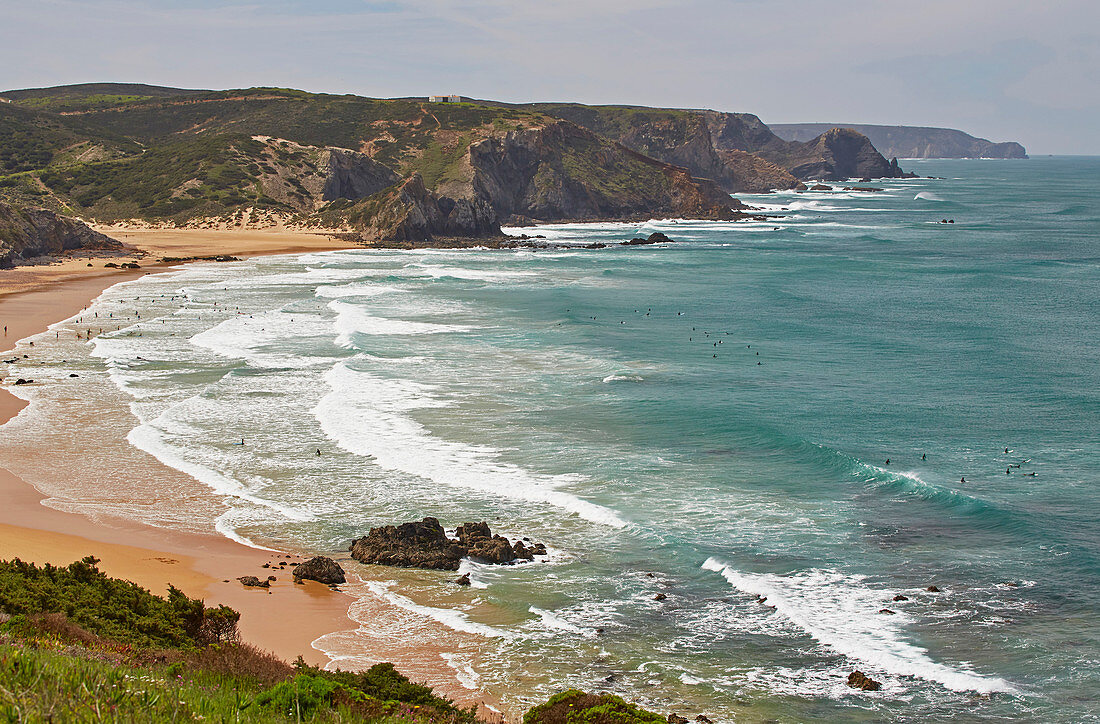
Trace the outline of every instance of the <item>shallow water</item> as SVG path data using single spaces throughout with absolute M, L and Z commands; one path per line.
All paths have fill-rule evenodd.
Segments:
M 117 512 L 160 525 L 217 530 L 251 544 L 305 552 L 336 553 L 372 525 L 433 515 L 449 526 L 481 518 L 510 537 L 528 536 L 552 547 L 549 561 L 503 568 L 465 564 L 476 585 L 460 590 L 446 573 L 374 570 L 350 562 L 362 628 L 316 641 L 345 667 L 371 662 L 388 636 L 423 642 L 468 686 L 490 690 L 515 710 L 566 685 L 608 690 L 658 708 L 728 720 L 1090 720 L 1096 713 L 1100 626 L 1100 378 L 1094 356 L 1100 343 L 1100 206 L 1095 187 L 1100 158 L 911 162 L 918 173 L 946 178 L 876 182 L 881 192 L 790 193 L 742 197 L 784 217 L 767 222 L 568 225 L 521 230 L 567 244 L 610 243 L 659 230 L 680 242 L 669 246 L 539 251 L 347 251 L 193 266 L 115 286 L 78 318 L 57 326 L 8 373 L 50 382 L 18 391 L 38 403 L 3 429 L 0 450 L 13 453 L 48 439 L 58 455 L 22 468 L 66 509 Z M 173 489 L 131 474 L 148 453 L 191 476 Z M 857 667 L 885 684 L 880 693 L 855 692 L 844 681 Z M 130 444 L 95 448 L 105 427 Z M 62 406 L 76 422 L 68 429 L 49 414 Z

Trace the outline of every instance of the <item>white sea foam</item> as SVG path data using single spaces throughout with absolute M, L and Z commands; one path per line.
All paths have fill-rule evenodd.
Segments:
M 366 297 L 373 298 L 387 294 L 408 292 L 408 290 L 393 286 L 363 282 L 354 282 L 349 284 L 335 285 L 319 285 L 315 291 L 315 297 L 335 299 L 350 297 Z
M 480 281 L 497 281 L 504 282 L 537 276 L 537 272 L 527 271 L 495 270 L 484 270 L 413 263 L 408 268 L 417 270 L 430 277 L 438 279 L 443 278 L 449 278 Z
M 323 361 L 297 351 L 284 353 L 268 350 L 281 342 L 292 341 L 299 342 L 305 331 L 316 328 L 317 324 L 311 324 L 308 318 L 316 316 L 302 313 L 294 314 L 281 311 L 271 311 L 263 314 L 235 316 L 189 338 L 192 344 L 205 348 L 225 357 L 244 360 L 251 365 L 259 367 L 275 367 L 304 368 L 313 366 Z
M 473 327 L 467 325 L 445 324 L 411 321 L 373 316 L 362 307 L 338 301 L 331 301 L 328 306 L 338 315 L 333 323 L 337 334 L 337 344 L 349 348 L 353 346 L 352 338 L 353 334 L 374 335 L 415 335 L 469 332 Z
M 389 603 L 403 609 L 434 620 L 456 631 L 495 638 L 511 638 L 510 633 L 485 624 L 471 621 L 465 613 L 455 610 L 438 608 L 419 604 L 408 598 L 392 591 L 395 582 L 366 581 L 365 585 L 376 596 L 383 599 Z
M 463 687 L 472 690 L 476 690 L 480 682 L 480 676 L 467 661 L 459 661 L 457 655 L 452 653 L 440 653 L 440 657 L 455 671 L 456 678 Z
M 612 374 L 603 378 L 602 382 L 606 384 L 616 382 L 643 382 L 643 377 L 635 375 Z
M 952 691 L 1015 692 L 1009 683 L 1000 678 L 983 676 L 961 668 L 954 668 L 934 661 L 925 649 L 904 640 L 904 626 L 910 619 L 903 613 L 885 615 L 878 612 L 891 600 L 891 593 L 877 590 L 865 585 L 860 577 L 817 569 L 787 576 L 742 573 L 712 557 L 701 566 L 706 570 L 719 573 L 735 588 L 747 594 L 767 597 L 767 603 L 775 607 L 776 612 L 821 643 L 844 655 L 894 675 L 911 676 L 939 683 Z
M 323 431 L 341 447 L 354 454 L 369 457 L 380 467 L 413 475 L 453 487 L 475 490 L 489 495 L 546 504 L 566 510 L 590 521 L 619 528 L 627 525 L 614 511 L 557 488 L 582 481 L 582 477 L 538 475 L 499 460 L 499 451 L 487 446 L 466 444 L 438 438 L 404 412 L 420 408 L 445 406 L 445 402 L 432 397 L 427 387 L 408 381 L 386 379 L 373 374 L 354 370 L 342 361 L 323 376 L 332 391 L 321 400 L 313 411 Z
M 588 638 L 594 638 L 597 634 L 594 629 L 583 628 L 570 623 L 553 612 L 533 606 L 529 606 L 529 611 L 537 615 L 541 618 L 541 624 L 548 629 L 575 634 Z
M 289 520 L 300 522 L 313 520 L 314 516 L 306 512 L 259 497 L 250 491 L 239 481 L 202 464 L 187 459 L 173 446 L 166 442 L 163 427 L 165 420 L 163 416 L 157 420 L 139 425 L 128 433 L 127 440 L 133 446 L 150 454 L 165 464 L 190 476 L 205 485 L 218 494 L 237 498 L 274 511 Z
M 927 201 L 940 202 L 944 201 L 944 199 L 931 192 L 926 191 L 922 191 L 915 195 L 914 200 L 923 200 Z

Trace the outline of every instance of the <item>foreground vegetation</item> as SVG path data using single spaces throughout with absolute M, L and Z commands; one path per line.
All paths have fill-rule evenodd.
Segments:
M 19 722 L 364 722 L 431 724 L 475 724 L 475 708 L 464 709 L 424 685 L 414 683 L 386 662 L 362 672 L 325 671 L 298 660 L 292 665 L 239 640 L 236 626 L 240 614 L 225 606 L 209 607 L 173 588 L 162 598 L 132 583 L 110 578 L 98 570 L 96 558 L 88 557 L 65 567 L 38 566 L 17 560 L 0 562 L 0 721 Z M 568 691 L 529 711 L 524 724 L 656 724 L 664 719 L 614 697 Z

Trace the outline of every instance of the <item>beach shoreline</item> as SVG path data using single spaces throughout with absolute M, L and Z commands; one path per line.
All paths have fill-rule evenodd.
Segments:
M 242 639 L 291 662 L 301 655 L 308 664 L 326 666 L 332 659 L 312 643 L 326 634 L 357 629 L 361 625 L 348 616 L 353 597 L 315 582 L 292 583 L 289 563 L 304 560 L 300 556 L 249 547 L 213 532 L 200 534 L 151 526 L 123 518 L 86 516 L 49 507 L 45 496 L 30 483 L 7 469 L 18 461 L 0 460 L 0 497 L 8 503 L 0 509 L 0 559 L 18 558 L 40 564 L 66 565 L 90 554 L 101 560 L 100 569 L 111 576 L 129 580 L 162 595 L 170 584 L 210 605 L 225 604 L 241 612 L 240 631 Z M 105 258 L 67 260 L 57 265 L 0 270 L 0 325 L 7 325 L 7 337 L 0 337 L 1 358 L 10 358 L 16 343 L 78 313 L 112 285 L 179 266 L 179 262 L 141 262 L 142 269 L 104 269 Z M 106 231 L 148 257 L 261 256 L 357 248 L 357 244 L 333 236 L 303 232 L 111 229 Z M 28 403 L 0 387 L 0 428 L 23 410 Z M 480 704 L 492 698 L 468 689 L 456 680 L 453 687 L 436 687 L 462 705 Z M 266 578 L 274 573 L 270 589 L 247 589 L 235 579 L 246 574 Z M 440 661 L 439 673 L 448 674 L 447 667 Z M 50 450 L 37 450 L 36 454 L 48 455 Z M 150 466 L 164 466 L 153 458 Z M 164 474 L 179 474 L 164 467 Z

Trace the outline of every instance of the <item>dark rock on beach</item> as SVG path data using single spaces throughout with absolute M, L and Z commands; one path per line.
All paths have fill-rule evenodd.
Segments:
M 687 724 L 688 720 L 684 717 L 678 715 L 674 713 L 670 713 L 667 718 L 668 724 Z
M 352 541 L 350 549 L 352 557 L 363 563 L 404 567 L 450 570 L 457 570 L 462 559 L 466 557 L 494 564 L 508 564 L 520 560 L 532 560 L 535 555 L 546 554 L 545 546 L 537 543 L 527 546 L 521 541 L 511 542 L 505 537 L 493 534 L 486 522 L 473 522 L 460 525 L 456 531 L 457 539 L 450 539 L 436 518 L 426 517 L 422 521 L 372 528 L 366 536 Z
M 254 576 L 243 576 L 236 579 L 246 587 L 270 588 L 270 582 L 267 580 L 262 580 Z
M 331 559 L 323 556 L 317 556 L 294 568 L 293 575 L 295 582 L 308 579 L 316 581 L 327 585 L 342 584 L 346 582 L 345 574 L 341 566 Z
M 904 601 L 909 600 L 907 596 L 900 594 L 898 594 L 893 597 L 893 601 L 897 602 L 900 601 Z
M 877 691 L 881 689 L 881 684 L 867 676 L 862 672 L 857 670 L 853 672 L 848 676 L 847 683 L 849 687 L 866 691 Z

